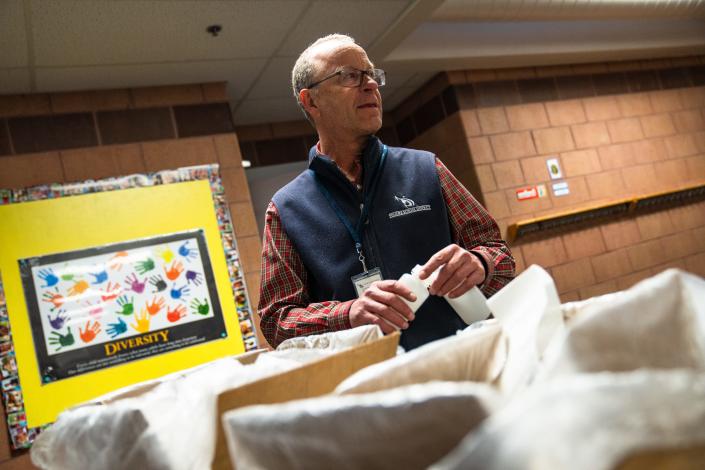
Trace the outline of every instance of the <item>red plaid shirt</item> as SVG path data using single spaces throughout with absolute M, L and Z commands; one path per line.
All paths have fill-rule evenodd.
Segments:
M 307 270 L 284 230 L 276 207 L 271 201 L 266 212 L 262 255 L 260 297 L 258 310 L 261 320 L 261 330 L 273 348 L 286 339 L 299 336 L 336 331 L 350 328 L 349 311 L 354 300 L 309 303 Z M 477 255 L 483 260 L 486 270 L 486 279 L 480 288 L 487 297 L 498 291 L 514 277 L 515 263 L 508 246 L 502 238 L 496 222 L 444 165 L 440 160 L 435 159 L 443 195 L 448 209 L 453 239 L 455 243 Z

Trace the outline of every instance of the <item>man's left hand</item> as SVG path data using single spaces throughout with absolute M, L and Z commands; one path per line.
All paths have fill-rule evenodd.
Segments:
M 464 294 L 474 286 L 484 282 L 486 274 L 482 261 L 474 254 L 462 248 L 456 244 L 451 244 L 434 254 L 422 268 L 419 277 L 425 279 L 442 266 L 436 278 L 429 288 L 430 295 L 447 296 L 454 298 Z

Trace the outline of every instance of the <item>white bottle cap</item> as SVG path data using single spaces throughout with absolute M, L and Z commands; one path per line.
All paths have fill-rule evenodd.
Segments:
M 435 281 L 442 266 L 438 268 L 425 279 L 421 281 L 427 287 L 425 288 L 430 288 L 431 284 Z M 423 266 L 417 265 L 412 269 L 411 273 L 416 276 L 418 277 L 419 272 Z

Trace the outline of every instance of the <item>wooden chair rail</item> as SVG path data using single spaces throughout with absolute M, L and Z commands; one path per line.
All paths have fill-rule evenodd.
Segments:
M 589 221 L 625 215 L 634 215 L 667 206 L 680 205 L 700 200 L 705 198 L 705 184 L 700 184 L 663 192 L 654 193 L 641 196 L 622 199 L 606 203 L 569 211 L 561 212 L 542 217 L 520 221 L 509 226 L 507 232 L 507 239 L 511 242 L 528 235 L 560 228 L 568 228 Z

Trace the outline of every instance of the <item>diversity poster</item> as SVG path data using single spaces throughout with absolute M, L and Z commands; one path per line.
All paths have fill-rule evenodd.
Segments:
M 41 379 L 45 383 L 202 343 L 227 336 L 203 231 L 197 230 L 81 250 L 19 260 Z
M 13 448 L 28 448 L 38 434 L 63 410 L 115 390 L 258 347 L 232 223 L 217 165 L 207 165 L 71 184 L 57 184 L 0 191 L 0 351 L 1 391 Z

